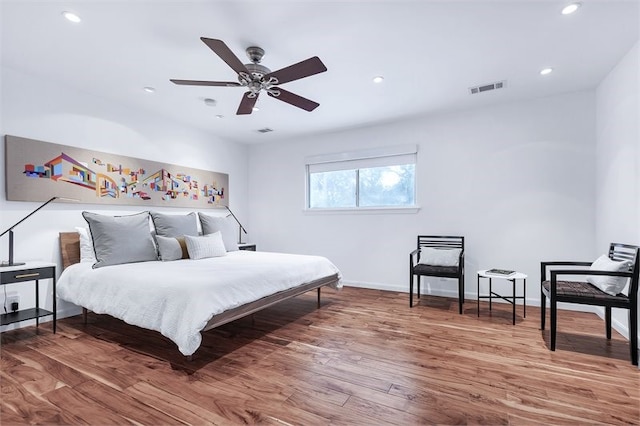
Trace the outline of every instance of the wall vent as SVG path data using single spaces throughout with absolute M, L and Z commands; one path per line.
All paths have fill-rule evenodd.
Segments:
M 506 86 L 506 81 L 501 81 L 497 82 L 473 87 L 469 88 L 470 95 L 471 94 L 477 94 L 488 91 L 505 88 L 504 87 Z

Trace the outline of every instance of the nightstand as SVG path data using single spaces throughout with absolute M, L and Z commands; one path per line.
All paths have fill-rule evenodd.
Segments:
M 50 315 L 53 315 L 53 333 L 56 333 L 56 267 L 54 263 L 35 262 L 28 262 L 24 265 L 4 267 L 0 268 L 0 286 L 35 281 L 35 307 L 16 311 L 0 315 L 0 325 L 7 325 L 18 322 L 32 319 L 36 319 L 36 326 L 39 326 L 39 318 Z M 40 307 L 39 292 L 39 279 L 52 279 L 53 285 L 52 291 L 53 297 L 53 311 L 46 310 Z
M 248 243 L 241 243 L 243 244 L 238 244 L 238 248 L 239 250 L 252 251 L 256 251 L 256 244 Z

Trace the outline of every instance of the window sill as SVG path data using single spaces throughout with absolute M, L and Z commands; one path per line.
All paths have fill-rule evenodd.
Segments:
M 347 208 L 317 208 L 311 209 L 307 208 L 303 210 L 304 214 L 316 215 L 335 214 L 414 214 L 419 212 L 421 206 L 408 206 L 406 207 L 369 207 Z

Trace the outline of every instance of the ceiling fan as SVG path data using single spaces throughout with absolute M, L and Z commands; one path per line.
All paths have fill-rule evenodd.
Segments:
M 244 94 L 236 114 L 251 114 L 261 91 L 265 91 L 269 96 L 310 112 L 320 105 L 315 102 L 280 88 L 278 85 L 327 71 L 326 67 L 318 57 L 313 57 L 273 72 L 268 68 L 260 64 L 265 52 L 262 48 L 253 46 L 246 49 L 246 53 L 252 63 L 243 64 L 240 60 L 228 47 L 222 40 L 200 37 L 203 42 L 238 74 L 238 82 L 208 81 L 170 79 L 173 83 L 180 85 L 239 87 L 246 87 L 250 89 Z

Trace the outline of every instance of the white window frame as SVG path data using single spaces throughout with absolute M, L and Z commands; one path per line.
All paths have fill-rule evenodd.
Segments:
M 304 213 L 349 213 L 353 212 L 364 213 L 417 213 L 420 208 L 417 202 L 417 159 L 418 145 L 400 145 L 355 151 L 309 156 L 305 158 L 305 200 Z M 365 168 L 395 165 L 404 164 L 413 163 L 416 168 L 416 172 L 414 184 L 414 205 L 406 206 L 380 206 L 364 207 L 358 206 L 359 200 L 359 188 L 358 173 L 356 173 L 356 206 L 340 208 L 310 208 L 310 179 L 311 173 L 328 171 L 349 170 L 357 170 Z

